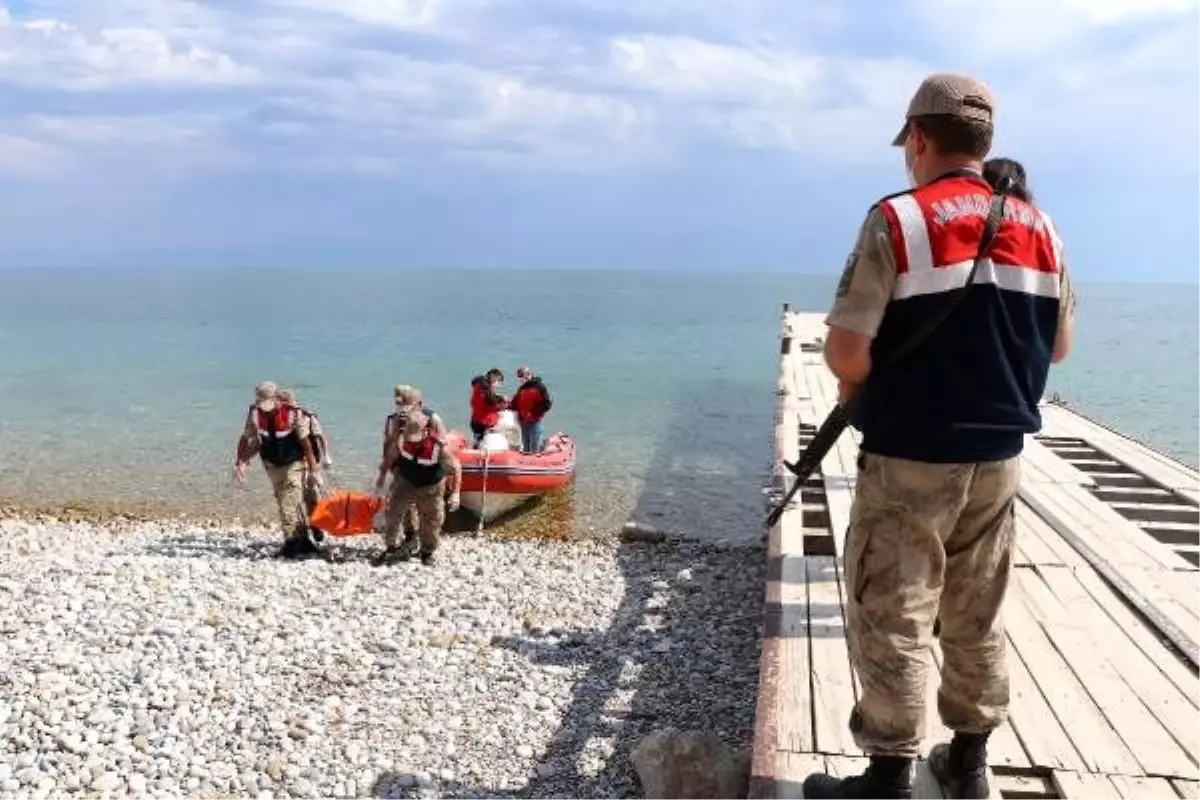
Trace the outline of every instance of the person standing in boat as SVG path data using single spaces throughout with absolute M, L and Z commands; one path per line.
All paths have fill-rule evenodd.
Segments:
M 255 387 L 255 401 L 247 413 L 242 434 L 237 443 L 235 459 L 235 475 L 239 482 L 244 482 L 248 473 L 249 462 L 256 454 L 260 457 L 273 489 L 284 539 L 279 555 L 285 558 L 298 558 L 318 554 L 317 547 L 309 536 L 302 514 L 305 485 L 316 491 L 321 481 L 320 465 L 311 445 L 311 428 L 306 417 L 292 406 L 279 401 L 276 384 L 262 381 Z
M 449 450 L 439 428 L 419 409 L 409 415 L 398 438 L 394 439 L 385 458 L 392 466 L 393 479 L 387 508 L 384 532 L 385 549 L 373 562 L 378 566 L 407 561 L 411 558 L 412 550 L 398 542 L 404 513 L 411 504 L 416 506 L 419 520 L 420 558 L 424 566 L 432 563 L 447 511 L 454 512 L 460 505 L 461 468 L 457 460 Z
M 471 382 L 472 392 L 470 403 L 471 412 L 470 427 L 474 435 L 473 446 L 477 447 L 487 432 L 498 424 L 500 412 L 507 408 L 507 401 L 499 392 L 505 377 L 499 368 L 491 368 L 483 375 L 474 377 Z
M 375 483 L 376 492 L 382 492 L 388 475 L 394 465 L 396 455 L 395 444 L 401 437 L 408 419 L 416 413 L 423 413 L 439 436 L 445 438 L 445 427 L 440 417 L 431 409 L 424 405 L 421 391 L 412 385 L 401 384 L 394 387 L 394 410 L 386 417 L 382 438 L 381 459 Z M 417 505 L 410 502 L 402 512 L 402 525 L 404 532 L 404 548 L 411 551 L 416 548 L 419 522 Z
M 536 376 L 530 367 L 524 366 L 517 370 L 516 375 L 521 384 L 513 396 L 511 405 L 516 413 L 521 428 L 522 444 L 522 452 L 529 454 L 541 453 L 542 448 L 542 421 L 545 415 L 552 407 L 552 399 L 549 391 L 540 377 Z
M 988 85 L 965 74 L 943 73 L 927 76 L 911 98 L 904 125 L 893 144 L 901 147 L 912 188 L 880 200 L 869 210 L 837 287 L 824 344 L 824 359 L 839 381 L 839 396 L 862 434 L 855 493 L 845 542 L 846 636 L 850 660 L 862 687 L 848 720 L 855 742 L 871 759 L 865 773 L 841 779 L 817 772 L 803 780 L 803 796 L 810 798 L 911 798 L 912 771 L 925 727 L 928 649 L 935 617 L 939 617 L 943 665 L 937 703 L 942 722 L 955 733 L 950 743 L 933 746 L 927 762 L 947 797 L 986 798 L 987 738 L 1008 717 L 1009 693 L 1002 609 L 1013 559 L 1014 508 L 1025 436 L 1041 429 L 1038 407 L 1051 365 L 1069 355 L 1075 307 L 1062 243 L 1047 215 L 1011 195 L 988 251 L 978 252 L 994 194 L 981 172 L 993 138 L 994 97 Z M 936 318 L 939 326 L 914 351 L 896 356 Z M 965 282 L 976 257 L 985 257 L 970 287 Z M 938 316 L 951 302 L 962 302 L 944 320 Z

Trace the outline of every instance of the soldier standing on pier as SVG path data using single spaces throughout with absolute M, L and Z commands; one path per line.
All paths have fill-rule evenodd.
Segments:
M 934 620 L 940 613 L 943 662 L 937 710 L 954 739 L 931 750 L 928 764 L 949 797 L 987 798 L 986 745 L 990 732 L 1005 722 L 1009 698 L 1001 608 L 1008 585 L 1014 535 L 1014 508 L 1024 436 L 1041 429 L 1038 408 L 1051 363 L 1067 357 L 1072 337 L 1074 303 L 1061 243 L 1047 214 L 1011 195 L 989 252 L 961 303 L 926 340 L 892 369 L 872 373 L 872 364 L 887 363 L 964 285 L 978 249 L 993 193 L 981 173 L 993 136 L 994 97 L 986 84 L 962 74 L 929 75 L 912 97 L 905 124 L 893 143 L 903 148 L 912 189 L 882 200 L 869 211 L 836 292 L 825 348 L 826 361 L 839 380 L 842 400 L 862 386 L 851 411 L 862 436 L 856 490 L 845 547 L 846 633 L 851 662 L 863 689 L 848 722 L 857 744 L 871 759 L 864 774 L 839 780 L 823 774 L 809 775 L 802 787 L 807 798 L 908 798 L 925 722 L 925 690 Z

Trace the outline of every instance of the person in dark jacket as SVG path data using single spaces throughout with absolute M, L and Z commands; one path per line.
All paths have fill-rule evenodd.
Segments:
M 514 395 L 511 404 L 517 416 L 520 425 L 522 438 L 522 452 L 527 453 L 540 453 L 542 449 L 542 421 L 545 415 L 552 407 L 552 399 L 549 391 L 540 377 L 536 376 L 530 367 L 524 366 L 517 370 L 517 377 L 522 383 Z

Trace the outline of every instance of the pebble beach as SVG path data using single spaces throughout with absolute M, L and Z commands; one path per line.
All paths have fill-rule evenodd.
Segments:
M 665 727 L 711 731 L 732 749 L 748 747 L 753 724 L 765 560 L 760 546 L 704 543 L 563 542 L 448 535 L 432 568 L 414 562 L 379 569 L 368 562 L 379 543 L 369 536 L 336 542 L 328 559 L 295 563 L 272 559 L 279 536 L 270 528 L 199 525 L 180 522 L 71 522 L 0 520 L 0 730 L 0 797 L 316 797 L 626 797 L 642 793 L 628 754 L 642 736 Z

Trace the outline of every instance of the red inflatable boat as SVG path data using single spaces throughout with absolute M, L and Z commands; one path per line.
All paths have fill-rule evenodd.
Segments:
M 479 448 L 470 447 L 472 439 L 458 431 L 450 431 L 446 443 L 462 467 L 461 506 L 487 522 L 518 507 L 529 500 L 570 483 L 574 479 L 575 459 L 575 443 L 569 435 L 559 432 L 549 437 L 541 454 L 523 454 L 520 450 L 518 432 L 514 440 L 509 419 L 503 419 L 497 429 L 486 434 Z M 504 417 L 510 416 L 512 412 L 505 412 Z

